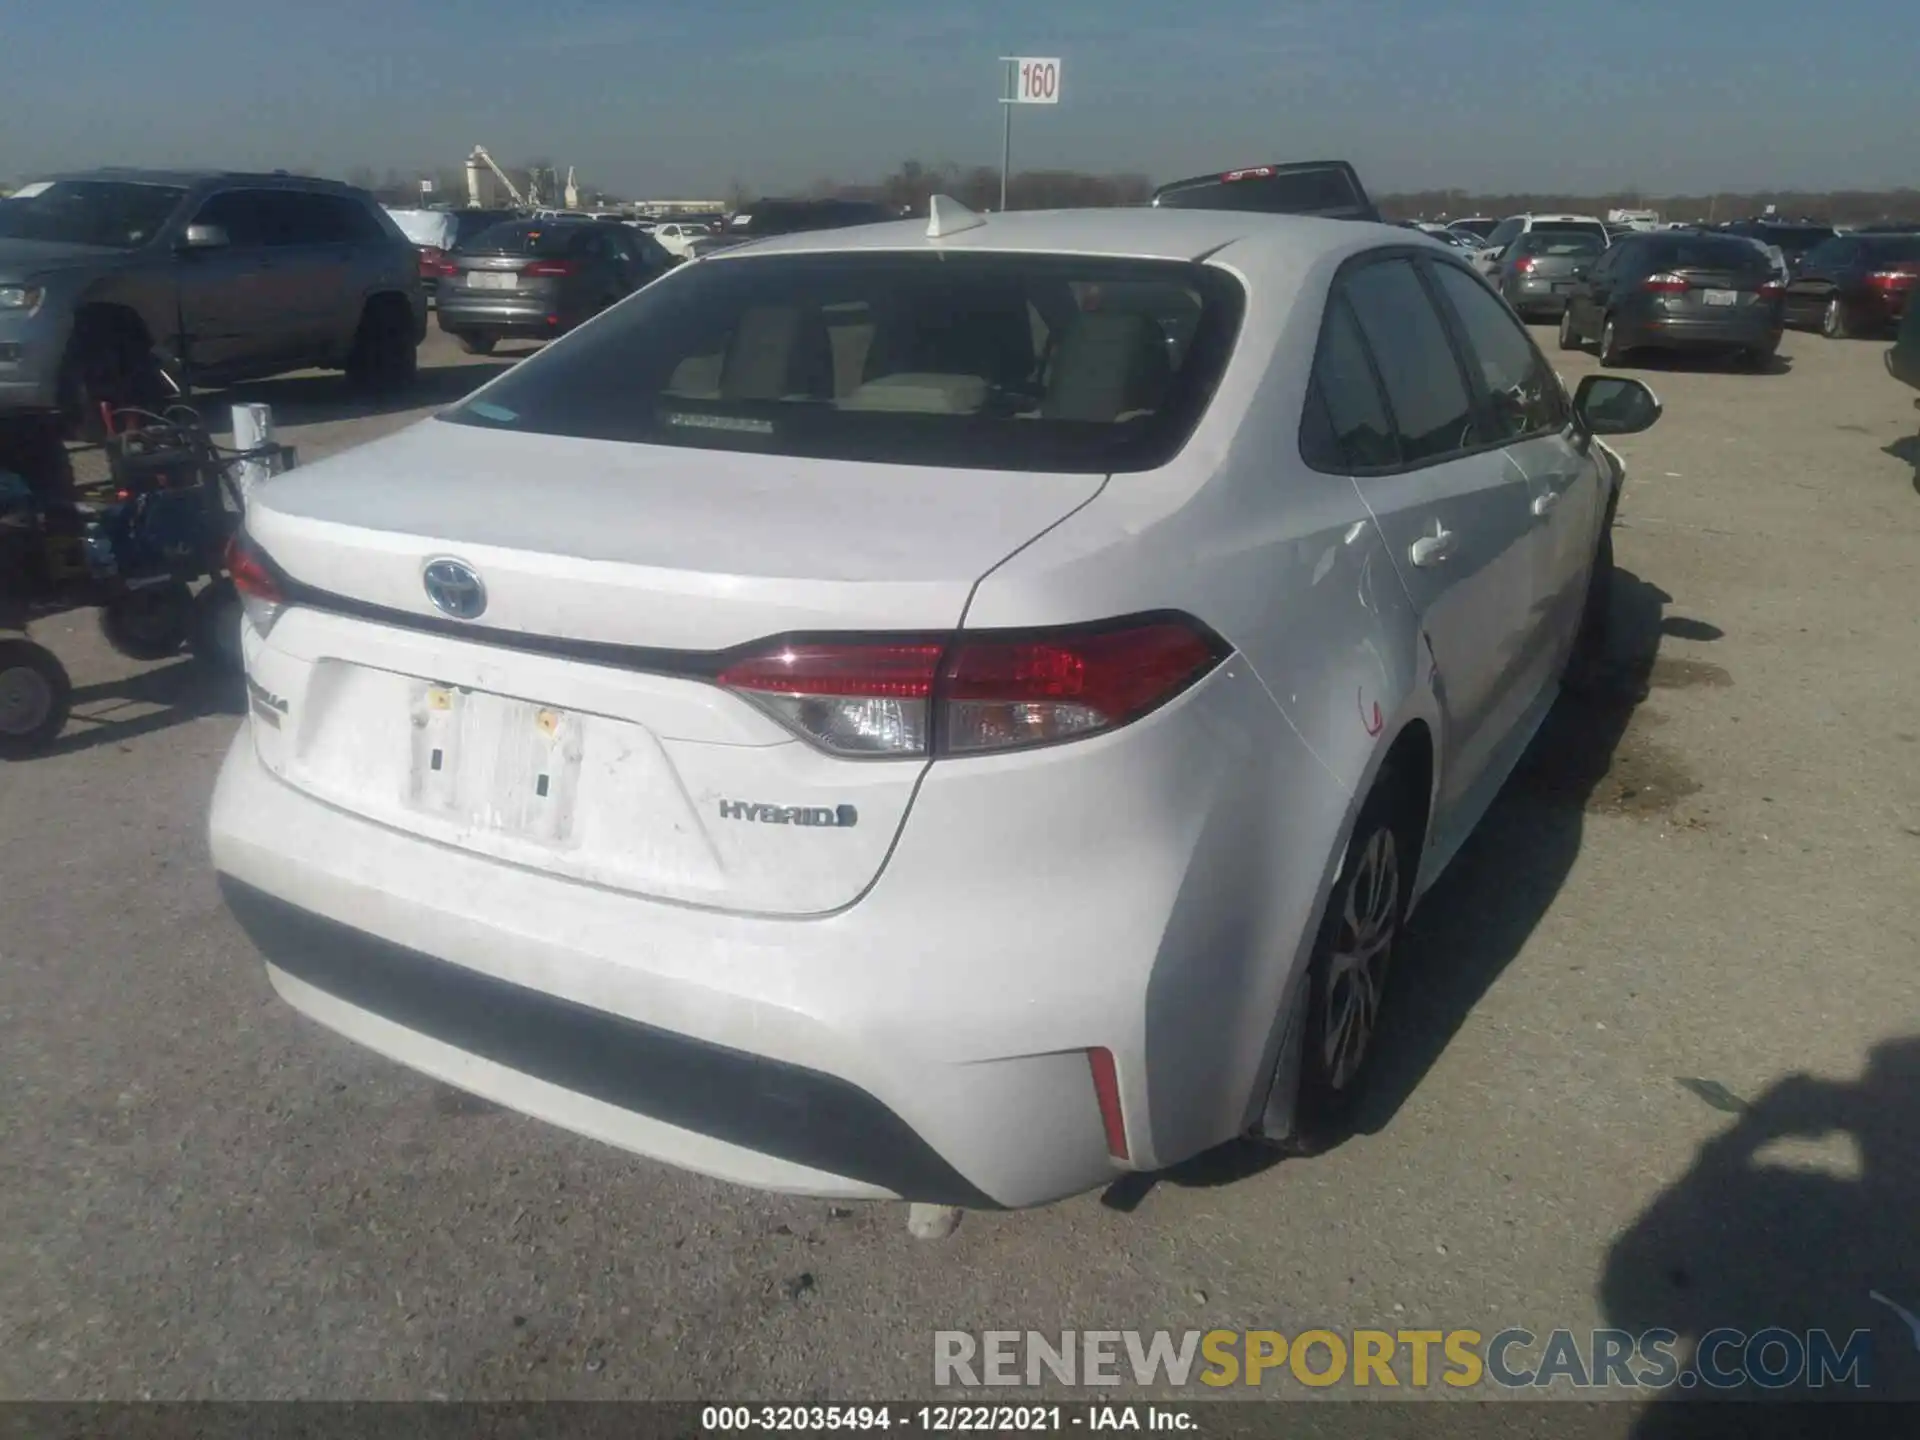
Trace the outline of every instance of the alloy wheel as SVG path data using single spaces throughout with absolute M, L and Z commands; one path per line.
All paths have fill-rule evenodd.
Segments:
M 1397 844 L 1393 830 L 1383 824 L 1373 832 L 1359 855 L 1344 891 L 1342 909 L 1328 968 L 1321 1060 L 1330 1088 L 1344 1091 L 1361 1071 L 1375 1035 L 1401 909 Z

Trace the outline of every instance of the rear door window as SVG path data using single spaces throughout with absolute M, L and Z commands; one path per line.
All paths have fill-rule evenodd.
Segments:
M 1469 379 L 1474 381 L 1481 418 L 1475 424 L 1481 443 L 1504 443 L 1562 428 L 1570 417 L 1560 383 L 1516 318 L 1477 278 L 1448 263 L 1428 267 L 1442 296 L 1455 317 L 1470 355 Z
M 1303 458 L 1314 468 L 1332 473 L 1345 473 L 1397 466 L 1400 458 L 1394 427 L 1351 311 L 1342 295 L 1335 295 L 1328 306 L 1317 351 L 1303 421 L 1301 444 Z
M 1367 264 L 1346 276 L 1343 288 L 1382 380 L 1396 424 L 1402 462 L 1415 465 L 1441 459 L 1475 443 L 1472 407 L 1460 367 L 1440 316 L 1410 260 L 1397 259 Z
M 1244 302 L 1238 283 L 1219 269 L 1184 263 L 1055 256 L 870 252 L 726 257 L 687 270 L 505 376 L 446 417 L 455 423 L 627 442 L 912 465 L 1101 472 L 1154 468 L 1176 454 L 1204 412 L 1232 351 Z

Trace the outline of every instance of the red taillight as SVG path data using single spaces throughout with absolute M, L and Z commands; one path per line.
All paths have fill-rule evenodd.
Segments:
M 1870 284 L 1879 288 L 1891 289 L 1911 287 L 1916 279 L 1915 273 L 1908 271 L 1883 270 L 1870 273 L 1867 279 Z
M 285 594 L 277 579 L 260 554 L 243 535 L 235 535 L 228 543 L 225 556 L 226 568 L 250 621 L 261 635 L 267 634 L 285 606 Z
M 1529 272 L 1534 268 L 1535 262 L 1532 257 L 1520 257 L 1515 264 L 1515 271 L 1523 274 Z
M 1778 297 L 1784 293 L 1785 287 L 1783 283 L 1777 280 L 1769 280 L 1761 284 L 1758 288 L 1758 293 L 1764 297 Z
M 1642 283 L 1642 289 L 1654 293 L 1673 294 L 1685 293 L 1690 287 L 1689 282 L 1683 277 L 1675 274 L 1662 272 L 1648 276 Z
M 955 754 L 1020 747 L 1074 738 L 1126 724 L 1178 693 L 1219 659 L 1218 644 L 1183 622 L 1169 621 L 1109 630 L 1004 640 L 962 638 L 944 666 L 938 688 L 941 752 Z
M 1163 704 L 1214 667 L 1225 652 L 1219 641 L 1187 620 L 1168 619 L 1013 636 L 908 637 L 790 644 L 731 663 L 716 678 L 719 685 L 742 692 L 795 732 L 836 755 L 883 757 L 978 754 L 1054 743 L 1117 729 Z
M 1087 1050 L 1093 1083 L 1110 1156 L 1123 1161 L 1130 1159 L 1115 1060 L 1110 1050 L 1100 1047 Z
M 447 272 L 445 251 L 436 247 L 423 247 L 420 254 L 420 273 L 422 278 L 434 278 Z
M 545 259 L 533 261 L 522 267 L 519 273 L 524 276 L 534 278 L 564 278 L 573 275 L 577 269 L 573 261 L 561 259 Z

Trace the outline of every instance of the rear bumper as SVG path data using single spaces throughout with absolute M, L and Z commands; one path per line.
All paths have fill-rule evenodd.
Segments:
M 1680 349 L 1695 348 L 1750 348 L 1777 344 L 1783 329 L 1778 309 L 1757 307 L 1731 310 L 1726 316 L 1689 315 L 1660 315 L 1639 317 L 1629 325 L 1619 325 L 1623 341 L 1629 345 Z
M 526 299 L 478 300 L 441 294 L 436 301 L 439 327 L 444 331 L 479 330 L 525 335 L 553 336 L 562 333 L 576 323 L 576 318 L 549 308 L 546 302 Z
M 1518 312 L 1557 315 L 1565 308 L 1567 299 L 1573 288 L 1573 282 L 1528 279 L 1514 283 L 1508 289 L 1509 304 Z
M 224 763 L 209 819 L 212 856 L 233 913 L 259 948 L 278 993 L 315 1020 L 391 1058 L 515 1109 L 632 1151 L 739 1183 L 802 1194 L 1007 1206 L 1040 1204 L 1180 1160 L 1241 1133 L 1263 1094 L 1300 936 L 1311 932 L 1327 862 L 1326 850 L 1271 834 L 1276 786 L 1310 812 L 1346 805 L 1252 680 L 1224 670 L 1127 730 L 1074 748 L 955 764 L 949 780 L 928 778 L 883 873 L 863 899 L 835 913 L 800 920 L 732 914 L 649 900 L 407 835 L 325 804 L 268 773 L 244 727 Z M 1129 1158 L 1111 1157 L 1087 1050 L 1114 1055 Z

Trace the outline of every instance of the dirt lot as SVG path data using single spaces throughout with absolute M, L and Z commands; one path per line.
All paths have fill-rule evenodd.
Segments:
M 1912 402 L 1882 371 L 1879 345 L 1790 334 L 1776 374 L 1674 366 L 1642 369 L 1668 405 L 1660 427 L 1621 446 L 1632 468 L 1618 535 L 1619 686 L 1613 702 L 1564 709 L 1422 916 L 1413 977 L 1389 1031 L 1398 1048 L 1368 1134 L 1312 1162 L 1227 1153 L 1167 1176 L 1033 1213 L 971 1216 L 946 1243 L 911 1242 L 897 1210 L 772 1198 L 668 1170 L 480 1104 L 330 1038 L 286 1009 L 218 904 L 203 852 L 203 803 L 237 717 L 178 664 L 138 667 L 107 653 L 84 616 L 45 627 L 83 687 L 78 717 L 55 755 L 0 770 L 0 1146 L 0 1397 L 896 1397 L 928 1390 L 935 1328 L 1473 1327 L 1799 1325 L 1874 1329 L 1885 1375 L 1920 1366 L 1905 1330 L 1869 1288 L 1920 1307 L 1920 986 L 1920 679 L 1920 499 Z M 419 412 L 355 415 L 330 376 L 258 385 L 309 457 L 397 428 Z M 449 400 L 500 364 L 459 358 L 437 341 L 420 399 Z

